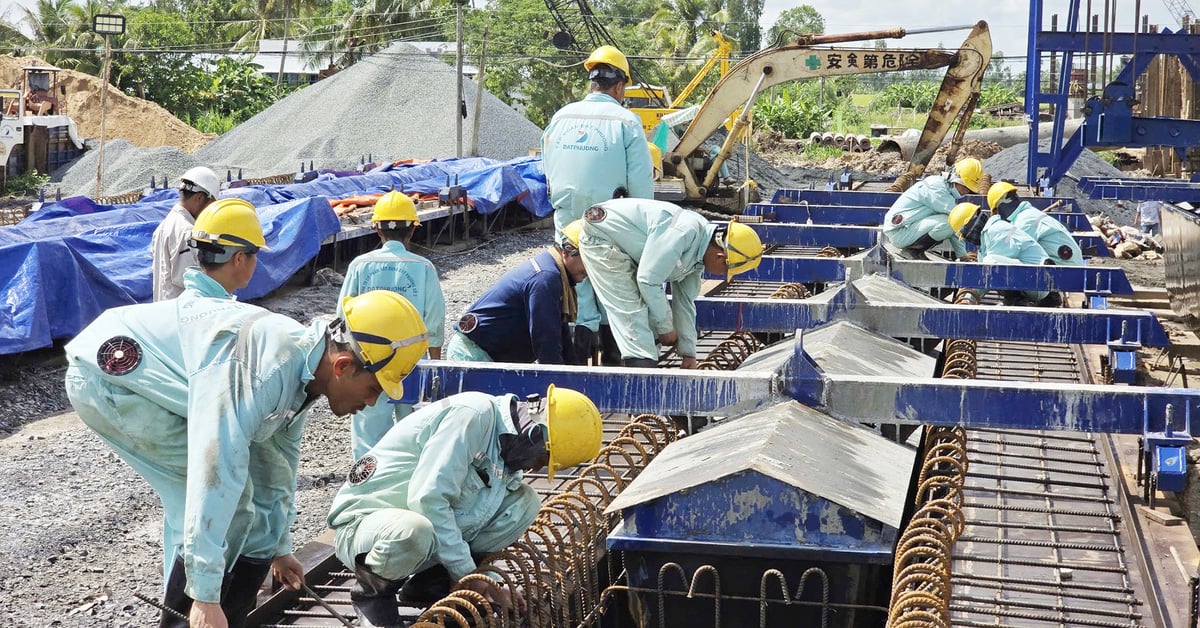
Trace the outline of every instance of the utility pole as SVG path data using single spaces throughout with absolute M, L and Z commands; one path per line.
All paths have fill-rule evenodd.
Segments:
M 484 30 L 479 60 L 479 65 L 477 69 L 476 84 L 476 97 L 474 109 L 474 113 L 472 137 L 472 147 L 471 154 L 474 156 L 479 156 L 479 136 L 483 95 L 484 91 L 484 77 L 486 57 L 486 48 L 488 35 L 491 23 L 487 23 Z
M 283 43 L 279 68 L 277 76 L 277 84 L 282 85 L 284 81 L 285 60 L 287 55 L 287 51 L 289 36 L 289 30 L 290 24 L 289 17 L 290 1 L 284 0 L 284 11 L 285 9 Z
M 111 48 L 110 35 L 122 35 L 125 31 L 125 16 L 117 14 L 98 14 L 93 17 L 93 31 L 104 36 L 105 50 L 102 75 L 101 94 L 101 116 L 99 145 L 98 150 L 95 197 L 100 198 L 102 187 L 102 169 L 106 121 L 106 105 L 110 74 L 111 60 Z
M 461 158 L 463 154 L 463 116 L 465 105 L 463 95 L 463 0 L 459 0 L 456 4 L 456 41 L 457 45 L 456 60 L 456 100 L 453 114 L 456 120 L 456 157 Z

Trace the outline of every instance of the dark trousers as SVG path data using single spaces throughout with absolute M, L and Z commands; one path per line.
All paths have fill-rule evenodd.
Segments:
M 246 617 L 256 606 L 258 590 L 270 572 L 271 559 L 255 559 L 243 556 L 239 558 L 223 578 L 221 592 L 221 606 L 228 622 L 229 628 L 241 628 L 245 625 Z M 184 591 L 186 584 L 186 575 L 182 556 L 177 556 L 169 577 L 163 602 L 165 606 L 179 613 L 185 618 L 189 615 L 193 601 Z M 188 621 L 172 614 L 164 612 L 160 621 L 159 628 L 187 628 Z

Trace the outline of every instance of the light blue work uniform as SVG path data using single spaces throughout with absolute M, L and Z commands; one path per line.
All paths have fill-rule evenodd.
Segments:
M 652 199 L 654 195 L 653 167 L 647 142 L 640 118 L 607 94 L 591 93 L 582 100 L 569 104 L 556 112 L 542 137 L 542 159 L 550 201 L 554 208 L 555 240 L 559 241 L 563 228 L 581 218 L 588 207 L 612 198 L 617 187 L 625 188 L 628 197 Z M 577 284 L 578 315 L 575 323 L 598 332 L 602 314 L 590 283 L 586 280 Z
M 704 268 L 703 259 L 717 226 L 697 213 L 666 202 L 642 199 L 615 199 L 600 204 L 586 211 L 581 238 L 581 254 L 598 296 L 608 313 L 614 336 L 624 358 L 659 359 L 656 336 L 673 331 L 677 334 L 676 350 L 680 356 L 695 357 L 697 339 L 695 298 L 699 295 Z M 669 307 L 663 284 L 670 282 L 672 296 Z
M 436 349 L 443 346 L 445 320 L 445 302 L 435 266 L 424 257 L 408 251 L 402 242 L 391 240 L 383 243 L 381 248 L 358 256 L 349 265 L 338 300 L 338 316 L 342 315 L 341 303 L 343 299 L 377 289 L 389 290 L 397 293 L 409 300 L 421 315 L 429 334 L 429 346 Z M 351 419 L 351 442 L 353 458 L 357 459 L 379 440 L 394 423 L 411 414 L 413 407 L 409 404 L 389 403 L 389 399 L 384 393 L 376 403 L 356 413 Z
M 523 471 L 508 472 L 500 453 L 499 435 L 515 433 L 511 417 L 514 395 L 491 396 L 476 392 L 458 394 L 421 408 L 395 426 L 352 468 L 347 482 L 335 496 L 327 522 L 335 532 L 335 554 L 348 568 L 355 569 L 355 557 L 365 554 L 364 564 L 373 574 L 396 581 L 440 562 L 455 581 L 477 568 L 472 554 L 496 552 L 517 540 L 534 520 L 541 502 L 534 490 L 522 482 Z
M 292 553 L 291 525 L 295 517 L 294 496 L 302 430 L 311 400 L 305 389 L 323 355 L 326 323 L 317 321 L 307 328 L 288 318 L 248 304 L 200 296 L 198 291 L 187 290 L 176 299 L 107 310 L 65 347 L 69 365 L 66 377 L 67 394 L 84 423 L 96 431 L 125 461 L 154 487 L 163 501 L 165 535 L 181 534 L 187 584 L 184 592 L 195 601 L 219 603 L 223 577 L 239 555 L 267 560 Z M 119 336 L 137 347 L 118 356 L 112 352 Z M 97 365 L 101 348 L 114 358 L 105 361 L 108 371 Z
M 945 175 L 931 175 L 914 184 L 896 200 L 886 214 L 882 226 L 883 234 L 893 244 L 902 248 L 909 247 L 926 234 L 938 242 L 949 240 L 954 253 L 960 257 L 966 255 L 966 247 L 962 240 L 955 234 L 948 221 L 950 213 L 961 197 Z
M 980 262 L 990 264 L 1010 264 L 1043 265 L 1048 258 L 1043 250 L 1033 238 L 997 214 L 990 216 L 980 235 L 979 258 Z M 1023 291 L 1025 295 L 1035 301 L 1039 301 L 1048 295 L 1048 291 Z
M 184 289 L 191 291 L 197 296 L 234 300 L 235 296 L 231 294 L 217 281 L 208 275 L 199 267 L 190 267 L 183 273 Z
M 1027 201 L 1021 201 L 1009 218 L 1010 222 L 1037 242 L 1049 258 L 1057 265 L 1081 266 L 1085 264 L 1083 253 L 1069 230 L 1059 221 L 1040 210 Z
M 462 333 L 455 331 L 446 343 L 443 357 L 447 360 L 454 361 L 493 362 L 492 357 L 482 348 Z

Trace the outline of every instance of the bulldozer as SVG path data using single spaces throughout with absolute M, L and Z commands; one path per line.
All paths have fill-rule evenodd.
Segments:
M 6 184 L 7 178 L 31 171 L 47 173 L 77 157 L 85 149 L 78 135 L 75 122 L 66 114 L 66 87 L 57 81 L 58 68 L 50 66 L 31 66 L 22 68 L 22 77 L 13 88 L 0 89 L 0 187 Z

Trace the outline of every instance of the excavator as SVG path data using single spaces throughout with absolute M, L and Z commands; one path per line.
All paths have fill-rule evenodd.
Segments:
M 932 157 L 957 120 L 958 124 L 946 161 L 953 162 L 979 95 L 983 76 L 992 55 L 992 43 L 987 23 L 981 20 L 974 25 L 960 48 L 954 52 L 937 49 L 877 49 L 818 47 L 827 44 L 901 37 L 919 32 L 902 28 L 835 35 L 803 35 L 787 44 L 761 50 L 737 63 L 719 80 L 695 114 L 676 145 L 664 154 L 663 178 L 656 182 L 656 198 L 737 213 L 748 203 L 757 201 L 756 183 L 748 178 L 735 188 L 720 181 L 720 170 L 746 136 L 755 99 L 767 88 L 787 82 L 812 78 L 947 67 L 945 76 L 906 173 L 890 189 L 902 192 L 921 176 Z M 742 108 L 718 151 L 711 151 L 704 145 L 737 109 Z

